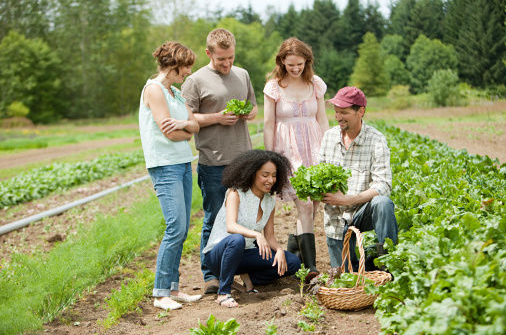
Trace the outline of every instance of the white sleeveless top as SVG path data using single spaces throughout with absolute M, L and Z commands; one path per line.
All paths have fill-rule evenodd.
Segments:
M 144 105 L 143 100 L 144 91 L 147 86 L 153 84 L 158 85 L 162 89 L 172 118 L 180 120 L 188 120 L 188 112 L 185 105 L 185 100 L 181 95 L 180 91 L 173 87 L 171 87 L 174 97 L 170 95 L 167 89 L 159 82 L 153 79 L 149 79 L 143 89 L 141 94 L 139 112 L 139 125 L 141 141 L 147 168 L 185 163 L 192 161 L 193 157 L 192 151 L 188 141 L 171 141 L 162 133 L 154 119 L 151 110 Z
M 259 199 L 250 189 L 246 192 L 237 189 L 240 199 L 237 222 L 240 225 L 246 228 L 259 232 L 263 230 L 275 206 L 275 198 L 270 193 L 266 193 L 263 198 L 261 204 Z M 231 234 L 227 232 L 226 221 L 226 209 L 225 202 L 229 192 L 232 189 L 228 189 L 225 196 L 225 200 L 217 215 L 207 244 L 203 251 L 205 253 L 209 252 L 215 246 L 223 239 Z M 246 244 L 244 249 L 250 249 L 255 248 L 254 243 L 255 239 L 245 237 Z M 263 212 L 261 219 L 257 222 L 257 218 L 259 202 Z

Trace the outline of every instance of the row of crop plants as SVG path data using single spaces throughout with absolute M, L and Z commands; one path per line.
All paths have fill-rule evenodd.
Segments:
M 14 176 L 6 180 L 0 181 L 0 208 L 10 207 L 30 201 L 42 198 L 56 191 L 63 191 L 75 186 L 81 185 L 113 175 L 120 171 L 130 167 L 144 162 L 144 157 L 141 149 L 129 152 L 112 154 L 104 154 L 92 160 L 65 163 L 59 162 L 21 172 Z M 252 136 L 262 133 L 263 123 L 252 123 L 248 125 Z
M 63 242 L 56 244 L 49 252 L 30 255 L 13 254 L 11 262 L 0 262 L 0 334 L 16 334 L 41 328 L 43 324 L 52 320 L 66 308 L 74 303 L 82 294 L 118 271 L 136 257 L 159 242 L 165 228 L 165 224 L 160 210 L 158 200 L 153 192 L 149 197 L 140 200 L 132 206 L 121 211 L 116 215 L 99 215 L 94 222 L 82 226 L 77 233 Z M 202 219 L 195 216 L 192 220 L 192 227 L 184 246 L 183 254 L 198 250 L 200 228 Z M 202 198 L 194 177 L 192 207 L 192 215 L 202 208 Z M 115 313 L 127 307 L 113 299 L 109 305 L 114 307 L 114 312 L 104 321 L 104 325 L 111 323 L 118 317 Z M 152 278 L 148 278 L 148 283 L 143 285 L 152 285 Z M 128 192 L 127 188 L 120 192 Z M 100 201 L 108 201 L 107 197 Z M 146 186 L 151 182 L 146 181 Z
M 506 232 L 506 165 L 498 167 L 497 162 L 462 151 L 453 150 L 442 144 L 377 122 L 377 127 L 387 135 L 392 152 L 391 160 L 394 177 L 393 198 L 401 231 L 398 246 L 389 246 L 389 254 L 381 259 L 395 278 L 393 282 L 380 288 L 381 295 L 376 302 L 377 314 L 385 334 L 501 334 L 506 328 L 506 253 L 504 232 Z M 49 321 L 83 289 L 98 279 L 93 279 L 85 283 L 75 282 L 75 277 L 82 277 L 84 269 L 65 268 L 66 278 L 53 278 L 51 291 L 38 282 L 48 275 L 48 269 L 62 267 L 62 262 L 52 263 L 53 259 L 80 249 L 66 246 L 70 241 L 61 244 L 60 255 L 52 254 L 35 259 L 25 256 L 13 257 L 12 264 L 5 264 L 0 274 L 0 300 L 7 302 L 0 309 L 0 319 L 10 318 L 16 321 L 16 327 L 2 330 L 19 331 L 39 326 L 41 321 Z M 113 232 L 116 243 L 112 245 L 113 254 L 98 261 L 100 266 L 99 276 L 106 276 L 112 265 L 128 261 L 121 252 L 140 248 L 146 240 L 134 248 L 127 243 L 132 236 L 145 236 L 150 230 L 143 225 L 142 232 L 130 231 L 122 238 L 121 232 Z M 142 214 L 121 216 L 119 227 L 141 216 L 144 223 L 150 221 L 145 210 L 157 213 L 154 196 L 149 205 L 143 204 L 132 209 Z M 81 250 L 69 256 L 80 264 L 82 255 L 95 255 L 99 258 L 107 254 L 101 249 L 94 254 Z M 156 223 L 157 228 L 149 234 L 148 240 L 155 238 L 162 227 Z M 32 306 L 32 310 L 19 314 L 16 306 Z M 25 301 L 29 297 L 41 301 Z M 107 226 L 116 227 L 107 219 Z M 62 298 L 59 289 L 66 292 Z M 94 265 L 91 260 L 83 263 Z M 92 265 L 87 271 L 94 272 Z M 96 240 L 87 236 L 86 240 Z M 31 320 L 30 327 L 25 323 Z
M 406 132 L 379 122 L 376 127 L 386 134 L 392 154 L 391 158 L 394 180 L 392 195 L 401 232 L 398 245 L 389 247 L 389 252 L 382 260 L 394 277 L 394 282 L 379 288 L 380 297 L 375 301 L 376 314 L 382 325 L 383 334 L 504 334 L 506 329 L 506 166 L 488 158 L 469 154 L 465 150 L 458 151 L 436 141 Z
M 67 163 L 62 163 L 58 162 L 45 166 L 22 172 L 15 176 L 6 180 L 0 182 L 0 207 L 9 207 L 22 203 L 42 198 L 56 191 L 66 190 L 74 186 L 83 184 L 115 174 L 119 171 L 138 164 L 144 161 L 144 157 L 141 149 L 131 152 L 102 155 L 93 160 Z

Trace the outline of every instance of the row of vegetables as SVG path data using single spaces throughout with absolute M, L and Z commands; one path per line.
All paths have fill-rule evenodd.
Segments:
M 376 123 L 376 127 L 386 135 L 391 149 L 391 162 L 394 179 L 392 195 L 401 232 L 397 246 L 388 245 L 389 254 L 380 259 L 394 277 L 393 282 L 378 288 L 379 298 L 375 301 L 376 314 L 382 325 L 383 334 L 505 334 L 506 327 L 506 164 L 501 165 L 495 160 L 452 149 L 436 141 L 406 132 L 382 123 Z
M 131 152 L 103 155 L 93 160 L 70 163 L 55 163 L 42 167 L 29 170 L 21 173 L 9 179 L 0 182 L 0 207 L 8 207 L 34 200 L 39 199 L 53 192 L 69 189 L 71 187 L 83 184 L 109 176 L 114 174 L 121 170 L 140 163 L 144 161 L 144 157 L 141 149 Z
M 395 246 L 387 241 L 388 254 L 380 259 L 395 279 L 388 284 L 377 288 L 380 295 L 375 303 L 383 334 L 503 334 L 506 329 L 506 164 L 500 166 L 497 161 L 451 149 L 445 145 L 421 136 L 408 133 L 382 123 L 376 123 L 375 127 L 386 135 L 391 149 L 391 162 L 394 179 L 392 195 L 400 230 L 399 243 Z M 5 207 L 40 198 L 50 193 L 111 175 L 119 170 L 143 162 L 142 151 L 103 156 L 91 161 L 75 163 L 58 163 L 32 170 L 0 183 L 0 206 Z M 347 176 L 345 171 L 330 171 L 326 168 L 315 172 L 322 175 Z M 300 177 L 301 190 L 308 192 L 323 185 L 309 185 Z

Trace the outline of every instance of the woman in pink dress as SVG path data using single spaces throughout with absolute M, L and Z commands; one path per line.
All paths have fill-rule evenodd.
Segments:
M 284 154 L 290 161 L 294 170 L 302 165 L 309 166 L 318 164 L 318 154 L 323 134 L 330 126 L 325 111 L 324 94 L 326 90 L 326 85 L 323 80 L 313 73 L 313 57 L 311 49 L 308 45 L 296 38 L 289 38 L 282 43 L 276 57 L 276 67 L 269 75 L 264 90 L 264 139 L 265 149 Z M 282 190 L 281 198 L 286 201 L 294 200 L 298 215 L 295 234 L 289 234 L 287 250 L 299 255 L 300 259 L 310 271 L 307 280 L 317 275 L 315 239 L 314 232 L 314 220 L 319 202 L 310 200 L 306 201 L 298 199 L 292 186 L 290 184 Z

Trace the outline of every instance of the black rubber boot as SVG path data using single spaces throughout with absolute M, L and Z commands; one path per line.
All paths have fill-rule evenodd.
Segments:
M 289 234 L 288 236 L 287 247 L 287 251 L 292 253 L 296 255 L 299 259 L 301 258 L 300 253 L 299 247 L 298 236 L 297 236 L 293 234 Z
M 376 251 L 376 255 L 372 256 L 373 255 L 369 256 L 366 257 L 365 266 L 365 270 L 368 271 L 374 271 L 378 270 L 385 271 L 385 267 L 383 266 L 382 266 L 378 268 L 374 263 L 374 259 L 375 259 L 386 254 L 383 247 L 383 243 L 376 243 L 375 247 Z
M 298 236 L 299 247 L 301 255 L 301 260 L 303 264 L 304 262 L 305 267 L 310 269 L 310 271 L 306 278 L 306 283 L 310 282 L 312 278 L 316 277 L 319 273 L 316 267 L 316 258 L 315 235 L 312 233 L 306 233 Z

